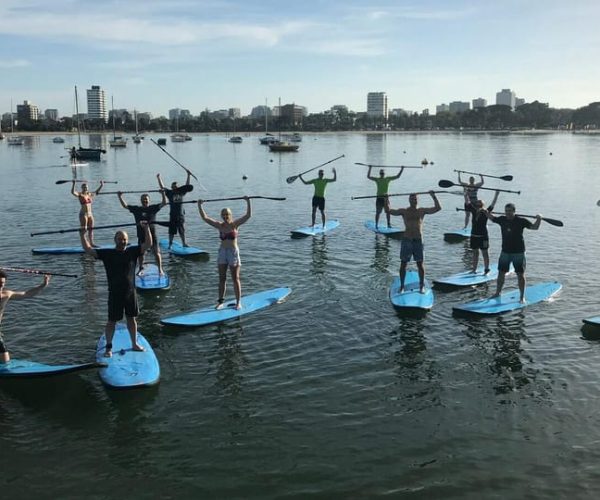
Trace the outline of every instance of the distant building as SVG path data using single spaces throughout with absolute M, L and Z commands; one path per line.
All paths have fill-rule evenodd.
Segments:
M 474 109 L 487 107 L 487 100 L 482 98 L 477 98 L 472 100 L 472 108 Z
M 450 110 L 448 105 L 443 103 L 444 104 L 437 105 L 436 108 L 436 114 L 442 113 L 445 112 L 449 112 Z
M 179 118 L 182 119 L 191 119 L 192 117 L 191 112 L 187 109 L 181 109 L 179 112 Z
M 138 120 L 144 120 L 149 121 L 153 119 L 153 115 L 149 112 L 138 112 L 137 114 Z
M 523 98 L 517 98 L 516 96 L 515 101 L 515 109 L 524 104 L 525 104 L 525 99 Z
M 105 122 L 107 121 L 108 115 L 106 104 L 106 99 L 104 90 L 102 90 L 100 86 L 92 85 L 91 89 L 87 89 L 87 116 L 91 119 L 103 120 Z
M 306 116 L 307 108 L 305 107 L 294 104 L 287 104 L 282 106 L 281 105 L 280 115 L 283 119 L 287 121 L 293 125 L 297 125 L 301 123 L 304 116 Z
M 422 115 L 425 116 L 429 116 L 429 110 L 430 109 L 426 108 L 422 110 Z
M 49 120 L 54 121 L 58 121 L 59 119 L 59 114 L 57 109 L 46 109 L 44 113 L 44 116 Z
M 385 92 L 369 92 L 367 95 L 367 116 L 372 117 L 383 117 L 386 121 L 388 117 L 388 100 L 387 96 Z
M 256 119 L 264 118 L 266 114 L 269 118 L 272 114 L 271 110 L 268 106 L 264 105 L 260 105 L 252 108 L 251 115 L 250 113 L 251 118 Z
M 496 93 L 496 105 L 503 105 L 510 106 L 510 108 L 514 110 L 515 106 L 515 101 L 516 99 L 515 92 L 508 89 L 502 89 L 500 92 Z
M 470 109 L 470 103 L 468 102 L 454 101 L 449 104 L 449 109 L 450 113 L 460 113 L 471 110 Z
M 330 112 L 333 114 L 348 113 L 349 111 L 348 107 L 345 105 L 335 105 L 330 108 Z
M 235 118 L 240 118 L 241 116 L 240 108 L 229 108 L 228 113 L 229 117 L 232 118 L 237 119 Z
M 175 108 L 168 110 L 169 118 L 169 120 L 175 120 L 179 118 L 190 118 L 191 114 L 189 110 L 185 109 Z
M 17 112 L 17 118 L 19 122 L 28 121 L 39 121 L 39 108 L 26 99 L 22 104 L 18 104 L 16 108 Z
M 395 108 L 388 112 L 392 116 L 405 116 L 410 115 L 410 111 L 405 110 L 401 108 Z

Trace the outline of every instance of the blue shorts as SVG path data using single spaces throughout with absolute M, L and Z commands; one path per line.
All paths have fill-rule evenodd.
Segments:
M 423 251 L 424 247 L 423 243 L 421 239 L 402 239 L 401 243 L 400 258 L 401 262 L 408 262 L 413 258 L 415 262 L 423 262 Z
M 508 272 L 510 268 L 510 264 L 512 263 L 514 269 L 517 274 L 524 273 L 526 268 L 526 260 L 525 253 L 511 253 L 501 252 L 498 262 L 498 270 L 502 272 Z

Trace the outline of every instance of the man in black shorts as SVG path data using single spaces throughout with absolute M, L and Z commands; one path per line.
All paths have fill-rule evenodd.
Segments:
M 525 249 L 523 234 L 525 228 L 533 230 L 537 230 L 540 226 L 541 222 L 541 216 L 537 215 L 534 223 L 515 215 L 516 209 L 514 204 L 509 203 L 505 205 L 505 216 L 494 217 L 489 211 L 488 218 L 494 222 L 500 225 L 502 234 L 502 249 L 498 263 L 498 270 L 497 289 L 492 298 L 500 296 L 504 284 L 505 276 L 512 264 L 518 277 L 518 284 L 520 292 L 520 302 L 525 303 L 524 293 L 526 284 L 525 273 L 526 266 Z
M 465 210 L 470 212 L 472 216 L 472 224 L 470 240 L 470 247 L 473 251 L 472 272 L 476 274 L 477 270 L 479 257 L 479 250 L 481 250 L 484 262 L 484 274 L 489 273 L 489 238 L 487 228 L 488 216 L 487 218 L 488 211 L 492 213 L 500 191 L 496 191 L 493 199 L 487 210 L 483 201 L 478 199 L 474 205 L 465 193 Z
M 314 184 L 314 192 L 312 200 L 312 211 L 311 226 L 315 227 L 316 215 L 317 208 L 321 213 L 322 224 L 324 228 L 326 223 L 325 208 L 325 193 L 326 185 L 337 180 L 336 168 L 332 168 L 333 178 L 325 178 L 323 169 L 318 170 L 318 177 L 307 182 L 302 176 L 302 174 L 298 175 L 300 179 L 305 185 Z
M 171 248 L 175 234 L 179 233 L 184 247 L 188 246 L 186 241 L 184 223 L 184 212 L 182 202 L 185 195 L 193 190 L 191 183 L 191 173 L 188 169 L 186 183 L 182 186 L 178 186 L 177 182 L 172 182 L 171 189 L 166 189 L 159 173 L 157 175 L 158 183 L 160 188 L 165 194 L 169 202 L 170 209 L 169 224 L 169 241 L 168 248 Z
M 112 357 L 112 340 L 114 335 L 116 323 L 122 319 L 124 311 L 133 351 L 141 351 L 145 349 L 137 343 L 137 323 L 136 318 L 139 312 L 135 284 L 135 271 L 137 259 L 153 244 L 152 235 L 147 221 L 141 221 L 140 226 L 144 234 L 144 242 L 140 245 L 133 245 L 128 247 L 128 234 L 123 231 L 117 231 L 114 238 L 115 244 L 115 249 L 99 249 L 91 246 L 85 235 L 85 230 L 80 230 L 80 236 L 82 247 L 86 253 L 95 257 L 103 262 L 107 277 L 109 291 L 108 302 L 108 319 L 105 329 L 106 346 L 105 351 L 105 357 Z
M 33 297 L 40 293 L 48 284 L 50 279 L 50 275 L 44 275 L 43 282 L 39 285 L 23 292 L 13 291 L 5 288 L 7 277 L 6 273 L 0 269 L 0 328 L 6 305 L 10 299 L 18 300 Z M 1 330 L 0 331 L 0 363 L 8 363 L 10 360 L 10 355 L 5 345 Z
M 126 203 L 123 198 L 123 193 L 119 191 L 118 196 L 122 207 L 130 211 L 134 216 L 137 227 L 137 231 L 138 245 L 143 245 L 145 238 L 145 232 L 140 224 L 143 221 L 148 222 L 150 226 L 150 231 L 153 239 L 151 247 L 155 255 L 157 265 L 160 275 L 164 274 L 162 266 L 162 259 L 154 226 L 157 212 L 167 204 L 167 199 L 163 190 L 161 203 L 150 205 L 150 196 L 146 193 L 141 195 L 141 206 L 131 206 Z M 144 255 L 144 251 L 139 258 L 139 273 L 143 273 Z

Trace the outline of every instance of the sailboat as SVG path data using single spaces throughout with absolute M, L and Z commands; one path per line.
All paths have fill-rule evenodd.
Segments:
M 116 126 L 114 108 L 114 99 L 111 95 L 112 118 L 113 126 L 113 139 L 109 140 L 110 147 L 119 148 L 123 148 L 127 146 L 127 139 L 120 136 L 116 136 Z
M 268 112 L 267 99 L 265 99 L 265 136 L 260 138 L 259 139 L 260 144 L 265 145 L 269 145 L 277 141 L 277 138 L 271 134 L 268 133 Z
M 0 116 L 0 140 L 3 140 L 4 139 L 4 135 L 2 134 L 1 125 L 2 121 Z
M 293 144 L 289 142 L 282 140 L 281 131 L 281 99 L 279 99 L 279 114 L 278 118 L 279 128 L 279 135 L 278 140 L 268 145 L 271 152 L 297 152 L 299 148 L 299 144 Z
M 78 99 L 77 86 L 75 86 L 75 95 L 76 117 L 76 121 L 78 140 L 78 149 L 76 150 L 72 149 L 72 156 L 75 156 L 70 159 L 73 161 L 79 160 L 100 161 L 102 154 L 106 153 L 106 150 L 97 148 L 81 148 L 81 139 L 80 130 L 81 126 L 80 121 L 80 117 L 78 105 Z
M 141 143 L 144 138 L 143 137 L 139 135 L 138 126 L 137 111 L 134 109 L 135 126 L 136 132 L 135 136 L 133 137 L 133 141 L 136 145 L 137 144 Z
M 186 133 L 180 133 L 179 130 L 179 113 L 178 111 L 176 118 L 176 132 L 170 136 L 172 142 L 183 142 L 190 141 L 193 139 Z
M 9 145 L 19 146 L 24 144 L 24 138 L 22 137 L 13 135 L 14 133 L 14 118 L 12 108 L 13 110 L 13 104 L 11 99 L 11 113 L 10 111 L 11 119 L 11 134 L 8 138 L 7 143 Z
M 228 139 L 228 142 L 233 143 L 241 143 L 243 142 L 243 138 L 241 136 L 237 136 L 235 135 L 236 129 L 236 120 L 234 115 L 233 120 L 233 133 L 234 135 Z

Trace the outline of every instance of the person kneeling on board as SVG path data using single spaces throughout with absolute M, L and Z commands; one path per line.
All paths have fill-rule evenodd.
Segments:
M 516 208 L 512 202 L 505 205 L 505 215 L 496 217 L 488 211 L 488 218 L 493 222 L 500 225 L 502 237 L 502 249 L 498 263 L 498 273 L 496 293 L 491 298 L 499 297 L 502 291 L 505 279 L 505 275 L 509 270 L 511 263 L 518 277 L 518 283 L 520 294 L 520 302 L 525 303 L 524 297 L 526 284 L 525 271 L 526 267 L 525 246 L 523 235 L 523 230 L 526 228 L 532 230 L 538 230 L 541 223 L 541 216 L 537 215 L 534 223 L 516 215 L 515 216 Z
M 301 173 L 298 177 L 305 185 L 314 184 L 314 192 L 312 200 L 312 219 L 311 227 L 315 227 L 316 214 L 317 208 L 321 211 L 322 224 L 324 228 L 326 223 L 325 208 L 325 191 L 327 183 L 335 182 L 337 178 L 336 168 L 332 168 L 333 178 L 324 178 L 324 170 L 320 169 L 318 172 L 318 177 L 308 181 L 304 180 Z
M 499 191 L 496 191 L 493 200 L 486 211 L 485 204 L 482 200 L 478 200 L 473 204 L 465 192 L 465 210 L 471 213 L 472 217 L 472 224 L 470 240 L 470 247 L 473 251 L 472 270 L 473 274 L 477 272 L 479 256 L 479 250 L 481 250 L 484 263 L 484 274 L 488 274 L 490 270 L 489 267 L 489 237 L 487 229 L 488 216 L 488 212 L 492 212 L 499 196 Z
M 144 348 L 137 343 L 137 323 L 136 318 L 139 312 L 135 283 L 135 274 L 136 264 L 140 256 L 152 246 L 153 240 L 149 225 L 146 221 L 140 221 L 140 225 L 145 237 L 141 245 L 133 245 L 128 247 L 128 234 L 124 231 L 117 231 L 114 237 L 115 249 L 94 249 L 86 238 L 84 229 L 79 230 L 82 247 L 86 253 L 102 261 L 105 268 L 109 288 L 108 305 L 108 319 L 105 329 L 106 346 L 105 357 L 112 357 L 112 340 L 114 335 L 116 323 L 122 319 L 125 312 L 127 327 L 131 338 L 132 350 L 137 351 L 144 351 Z
M 50 275 L 44 275 L 42 283 L 25 291 L 13 291 L 5 288 L 7 277 L 6 273 L 0 269 L 0 363 L 8 363 L 10 360 L 10 355 L 4 342 L 1 327 L 2 318 L 7 303 L 10 299 L 19 300 L 33 297 L 39 294 L 48 284 L 50 280 Z
M 406 274 L 406 268 L 409 261 L 414 258 L 418 269 L 420 285 L 420 292 L 424 294 L 425 288 L 424 282 L 425 278 L 422 233 L 424 215 L 433 214 L 441 210 L 441 206 L 436 196 L 434 191 L 428 191 L 434 202 L 434 207 L 422 208 L 418 207 L 418 199 L 416 194 L 409 195 L 409 207 L 396 209 L 392 209 L 386 205 L 386 213 L 393 215 L 401 215 L 404 220 L 405 230 L 401 242 L 400 259 L 401 261 L 399 273 L 400 277 L 400 293 L 404 292 L 404 285 Z

